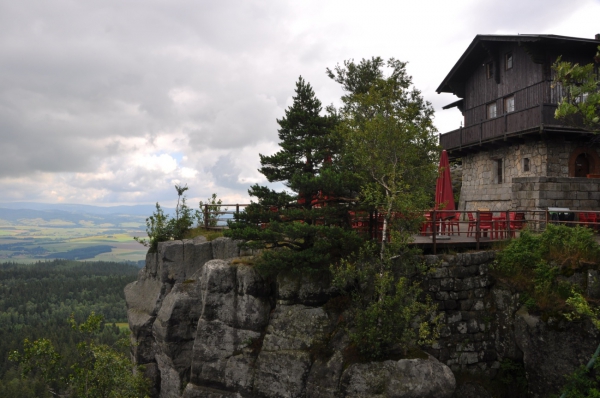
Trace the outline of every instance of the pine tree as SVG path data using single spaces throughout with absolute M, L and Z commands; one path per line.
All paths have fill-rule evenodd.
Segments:
M 360 238 L 349 229 L 348 211 L 357 188 L 354 183 L 354 178 L 341 167 L 338 149 L 340 145 L 333 133 L 337 120 L 335 114 L 322 115 L 322 106 L 309 83 L 300 77 L 297 83 L 292 105 L 285 112 L 285 116 L 277 121 L 279 125 L 280 150 L 272 156 L 260 155 L 261 167 L 259 171 L 271 182 L 282 182 L 290 191 L 277 192 L 267 187 L 256 184 L 250 188 L 249 195 L 258 198 L 258 203 L 253 203 L 232 223 L 226 234 L 235 239 L 244 239 L 246 247 L 269 250 L 264 251 L 259 262 L 259 267 L 268 272 L 276 272 L 283 269 L 306 270 L 323 269 L 358 246 Z

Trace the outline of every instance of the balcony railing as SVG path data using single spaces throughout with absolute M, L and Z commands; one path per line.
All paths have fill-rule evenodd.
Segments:
M 551 87 L 551 82 L 544 81 L 514 92 L 508 95 L 514 95 L 517 108 L 514 112 L 506 113 L 495 118 L 484 120 L 474 124 L 454 130 L 440 136 L 440 144 L 445 149 L 450 150 L 485 142 L 529 130 L 533 130 L 543 125 L 561 126 L 568 127 L 554 118 L 554 113 L 557 107 L 557 103 L 562 97 L 562 87 Z M 486 103 L 466 111 L 475 114 L 485 114 Z

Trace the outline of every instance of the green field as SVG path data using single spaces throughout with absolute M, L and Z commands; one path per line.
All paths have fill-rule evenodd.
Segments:
M 118 225 L 110 224 L 94 224 L 93 220 L 82 220 L 78 223 L 59 220 L 24 219 L 16 221 L 0 220 L 0 261 L 10 261 L 28 263 L 51 258 L 69 258 L 83 260 L 112 261 L 132 261 L 136 262 L 144 259 L 148 249 L 133 240 L 134 236 L 145 237 L 145 226 L 142 221 L 136 222 L 129 220 Z

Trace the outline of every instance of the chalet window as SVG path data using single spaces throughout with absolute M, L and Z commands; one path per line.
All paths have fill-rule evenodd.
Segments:
M 529 172 L 530 170 L 530 159 L 528 158 L 523 158 L 523 172 Z
M 501 159 L 496 159 L 495 161 L 495 165 L 496 183 L 498 184 L 502 184 L 503 182 L 503 160 Z
M 487 105 L 487 119 L 491 119 L 496 117 L 497 115 L 497 110 L 496 103 L 494 102 Z
M 512 69 L 513 65 L 513 54 L 511 53 L 507 53 L 505 56 L 505 70 L 507 70 Z
M 487 79 L 491 79 L 493 76 L 493 63 L 491 62 L 485 64 L 486 71 L 486 75 Z
M 512 96 L 504 98 L 504 113 L 508 113 L 516 111 L 515 110 L 514 96 Z

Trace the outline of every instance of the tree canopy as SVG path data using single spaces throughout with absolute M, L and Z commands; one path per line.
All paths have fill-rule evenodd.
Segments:
M 401 214 L 404 221 L 414 219 L 415 210 L 420 210 L 429 205 L 436 171 L 435 161 L 438 154 L 436 130 L 433 124 L 433 108 L 412 85 L 412 78 L 406 73 L 406 63 L 390 58 L 386 63 L 380 56 L 358 62 L 346 61 L 343 66 L 338 65 L 333 71 L 328 69 L 328 75 L 343 86 L 345 94 L 342 98 L 343 105 L 339 111 L 339 127 L 340 141 L 344 143 L 342 154 L 346 162 L 359 178 L 361 186 L 361 201 L 381 211 L 384 220 L 383 229 L 384 237 L 394 216 Z M 385 248 L 386 239 L 382 239 L 381 257 Z M 391 72 L 386 77 L 385 68 Z
M 226 235 L 236 239 L 243 239 L 247 247 L 258 249 L 270 249 L 261 256 L 259 265 L 263 270 L 296 269 L 310 270 L 327 268 L 330 263 L 354 250 L 360 241 L 359 237 L 349 229 L 348 208 L 356 194 L 357 186 L 351 175 L 341 167 L 339 150 L 340 144 L 333 133 L 337 122 L 336 114 L 325 113 L 310 84 L 301 77 L 297 80 L 293 103 L 285 112 L 285 116 L 277 122 L 279 126 L 280 150 L 271 156 L 260 155 L 261 167 L 259 171 L 271 182 L 282 182 L 290 191 L 278 192 L 267 187 L 256 184 L 249 189 L 249 195 L 258 198 L 258 202 L 252 204 L 231 223 Z
M 598 71 L 598 66 L 600 63 L 600 45 L 592 63 L 581 65 L 563 61 L 560 56 L 553 66 L 554 76 L 553 85 L 562 87 L 563 92 L 563 96 L 558 105 L 555 115 L 556 118 L 565 120 L 571 123 L 577 123 L 579 117 L 585 127 L 596 131 L 600 129 L 600 79 Z

